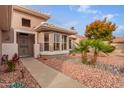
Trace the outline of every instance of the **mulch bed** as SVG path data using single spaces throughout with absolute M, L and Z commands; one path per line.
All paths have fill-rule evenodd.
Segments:
M 73 62 L 66 62 L 62 60 L 54 58 L 50 59 L 46 57 L 45 58 L 44 57 L 37 59 L 39 60 L 45 64 L 63 73 L 68 76 L 69 76 L 74 79 L 79 81 L 83 86 L 95 88 L 101 88 L 105 87 L 107 88 L 111 88 L 115 87 L 116 88 L 120 87 L 124 87 L 124 78 L 122 76 L 113 74 L 111 72 L 95 68 L 93 68 L 87 65 L 75 63 Z
M 17 65 L 15 71 L 11 72 L 6 72 L 6 68 L 8 67 L 4 66 L 1 66 L 0 64 L 0 88 L 5 88 L 9 86 L 11 84 L 17 81 L 21 82 L 26 85 L 27 88 L 40 88 L 41 87 L 33 77 L 28 70 L 24 67 L 22 63 L 19 64 L 21 65 Z M 22 78 L 22 73 L 20 72 L 23 68 L 24 72 L 24 78 Z

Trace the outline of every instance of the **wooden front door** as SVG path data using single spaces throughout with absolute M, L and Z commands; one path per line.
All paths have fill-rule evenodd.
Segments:
M 30 38 L 30 34 L 26 34 L 20 33 L 18 35 L 18 48 L 19 56 L 22 57 L 28 57 L 33 56 L 33 44 L 32 41 L 33 43 L 31 36 Z

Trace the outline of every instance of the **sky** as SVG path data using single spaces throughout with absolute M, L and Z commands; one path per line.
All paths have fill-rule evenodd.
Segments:
M 90 5 L 92 6 L 88 5 L 27 5 L 26 7 L 30 8 L 37 11 L 49 14 L 51 17 L 48 21 L 48 22 L 56 25 L 59 26 L 66 28 L 71 28 L 73 26 L 75 28 L 79 35 L 84 35 L 85 31 L 85 27 L 92 22 L 97 19 L 103 20 L 106 16 L 108 19 L 108 20 L 116 24 L 119 27 L 113 33 L 113 35 L 117 37 L 121 37 L 124 36 L 124 6 L 122 5 Z

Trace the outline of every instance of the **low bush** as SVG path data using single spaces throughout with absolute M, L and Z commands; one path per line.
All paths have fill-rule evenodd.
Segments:
M 9 87 L 10 88 L 25 88 L 26 86 L 21 82 L 16 82 L 12 83 Z
M 16 64 L 12 61 L 11 60 L 7 62 L 7 68 L 8 66 L 7 70 L 10 72 L 15 70 Z

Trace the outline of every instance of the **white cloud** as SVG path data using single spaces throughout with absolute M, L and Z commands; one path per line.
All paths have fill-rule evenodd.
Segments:
M 116 31 L 114 32 L 113 33 L 114 36 L 124 36 L 124 26 L 123 25 L 119 25 Z
M 91 6 L 87 5 L 82 5 L 76 10 L 79 12 L 92 14 L 98 14 L 96 13 L 100 14 L 101 12 L 97 10 L 91 9 Z
M 118 30 L 124 30 L 124 26 L 123 25 L 119 25 L 121 26 L 118 26 Z
M 109 20 L 117 16 L 120 16 L 117 14 L 105 14 L 107 15 L 103 15 L 102 18 L 108 17 L 106 18 L 109 19 Z
M 105 14 L 101 14 L 99 15 L 95 15 L 93 18 L 93 20 L 100 19 L 104 19 L 106 16 L 108 20 L 110 20 L 120 15 L 118 14 L 107 14 L 103 15 Z
M 61 25 L 61 26 L 69 28 L 73 26 L 75 27 L 79 22 L 77 21 L 72 21 L 62 24 Z
M 93 20 L 96 20 L 101 18 L 97 15 L 95 16 L 93 16 Z
M 108 17 L 106 18 L 111 19 L 115 16 L 111 14 L 106 14 L 108 15 L 103 15 L 103 18 Z
M 73 5 L 69 5 L 69 9 L 72 11 L 78 8 L 76 7 L 78 6 Z

